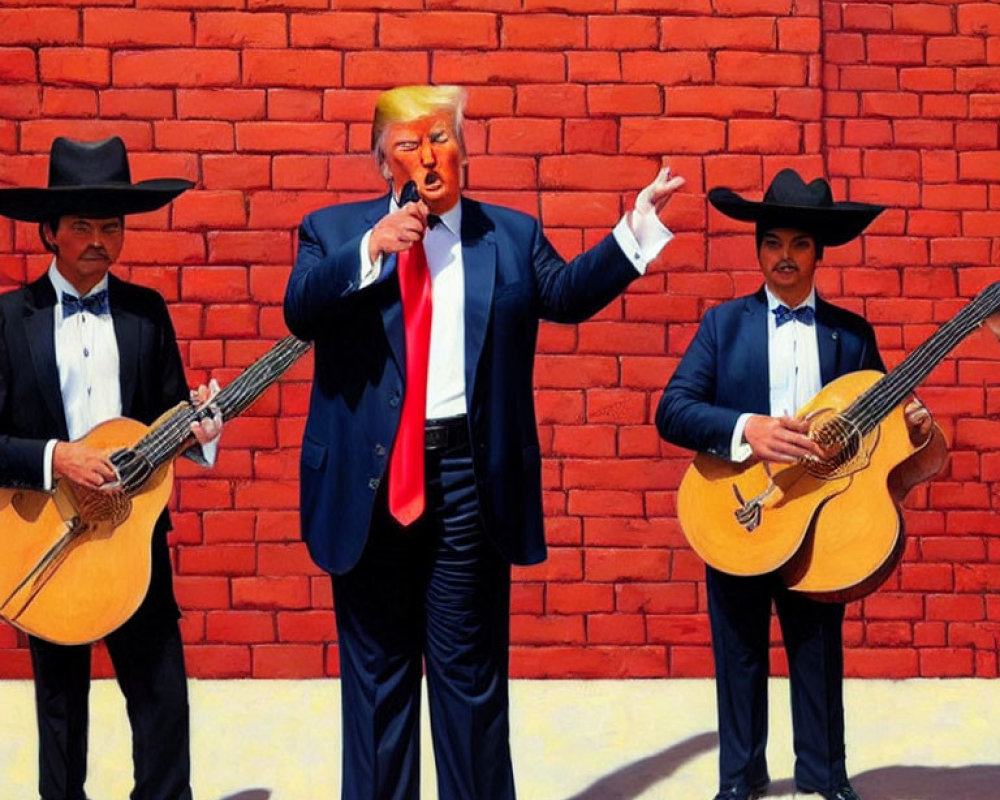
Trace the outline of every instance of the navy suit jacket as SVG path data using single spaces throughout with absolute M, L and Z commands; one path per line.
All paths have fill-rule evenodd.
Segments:
M 369 532 L 377 490 L 384 479 L 401 412 L 405 359 L 404 331 L 395 257 L 386 258 L 378 281 L 359 291 L 360 239 L 389 209 L 388 195 L 374 200 L 328 207 L 305 216 L 299 235 L 299 252 L 285 295 L 285 321 L 296 336 L 315 341 L 315 373 L 301 456 L 301 516 L 303 536 L 317 565 L 334 574 L 346 572 L 359 560 Z M 588 318 L 620 293 L 639 274 L 610 235 L 569 264 L 556 253 L 532 216 L 463 198 L 461 235 L 465 283 L 465 385 L 474 468 L 484 528 L 509 562 L 523 564 L 543 561 L 546 552 L 542 522 L 540 453 L 535 420 L 532 378 L 538 323 L 541 318 L 574 323 Z
M 0 486 L 43 489 L 43 453 L 48 439 L 69 439 L 55 354 L 54 317 L 56 293 L 47 273 L 21 289 L 0 296 Z M 165 302 L 157 292 L 109 276 L 108 295 L 119 352 L 119 381 L 123 415 L 148 425 L 168 409 L 190 396 L 172 325 Z M 171 573 L 166 536 L 170 526 L 166 510 L 157 521 L 153 536 L 151 585 L 144 610 L 177 615 L 171 584 Z
M 767 319 L 768 309 L 763 286 L 757 293 L 732 300 L 709 309 L 705 314 L 697 332 L 665 390 L 656 413 L 657 428 L 664 439 L 680 446 L 728 459 L 731 455 L 731 437 L 738 418 L 742 413 L 770 415 Z M 847 373 L 867 369 L 885 371 L 872 328 L 862 317 L 826 302 L 817 296 L 815 319 L 822 385 Z

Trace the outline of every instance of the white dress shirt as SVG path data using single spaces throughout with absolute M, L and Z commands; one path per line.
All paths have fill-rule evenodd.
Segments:
M 775 417 L 792 416 L 822 388 L 815 322 L 809 326 L 794 317 L 780 327 L 776 326 L 774 310 L 783 303 L 765 287 L 767 301 L 768 353 L 770 416 Z M 746 422 L 752 414 L 746 413 L 739 417 L 734 428 L 731 444 L 731 459 L 740 462 L 749 458 L 752 453 L 750 446 L 743 439 Z M 796 307 L 810 306 L 815 310 L 816 302 L 814 287 L 805 300 Z
M 55 354 L 63 405 L 70 442 L 80 439 L 99 423 L 121 416 L 122 410 L 119 377 L 119 353 L 111 314 L 95 315 L 88 311 L 82 311 L 63 319 L 62 293 L 78 297 L 80 293 L 59 273 L 54 258 L 47 273 L 56 293 L 56 304 L 54 308 L 54 332 Z M 50 440 L 45 450 L 44 477 L 46 490 L 52 487 L 52 455 L 57 440 Z M 87 296 L 108 289 L 108 279 L 106 274 Z
M 467 413 L 465 391 L 464 277 L 461 239 L 461 201 L 440 216 L 442 222 L 426 231 L 424 241 L 425 252 L 432 280 L 432 314 L 426 408 L 426 419 L 436 419 L 456 416 Z M 647 266 L 673 237 L 654 211 L 643 214 L 633 210 L 631 219 L 635 229 L 630 228 L 626 214 L 613 229 L 613 235 L 620 248 L 639 274 L 644 274 Z M 380 276 L 383 259 L 381 255 L 373 261 L 369 258 L 368 249 L 371 230 L 362 238 L 360 246 L 360 288 L 369 285 Z M 394 197 L 390 196 L 389 214 L 399 209 Z
M 55 290 L 54 325 L 55 356 L 69 441 L 81 439 L 98 424 L 122 416 L 119 351 L 111 313 L 98 315 L 85 310 L 63 319 L 62 298 L 63 292 L 79 298 L 79 293 L 59 272 L 54 258 L 47 272 Z M 218 438 L 200 448 L 194 447 L 184 453 L 206 467 L 213 465 L 217 456 Z M 57 440 L 47 441 L 43 465 L 44 489 L 51 490 L 53 483 L 53 454 Z M 108 288 L 108 279 L 106 274 L 100 282 L 87 293 L 88 297 Z

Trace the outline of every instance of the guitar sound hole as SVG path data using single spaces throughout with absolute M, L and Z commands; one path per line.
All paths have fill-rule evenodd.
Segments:
M 828 479 L 847 472 L 861 451 L 862 439 L 861 433 L 856 426 L 840 415 L 833 415 L 823 418 L 817 419 L 809 434 L 825 451 L 824 458 L 807 459 L 803 462 L 808 472 L 816 478 Z

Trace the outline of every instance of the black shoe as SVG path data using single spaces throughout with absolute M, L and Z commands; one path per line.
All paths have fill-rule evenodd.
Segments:
M 844 784 L 829 792 L 816 790 L 799 789 L 808 794 L 818 794 L 826 800 L 862 800 L 849 783 Z
M 766 792 L 769 781 L 765 781 L 749 789 L 743 789 L 739 787 L 730 787 L 719 791 L 713 800 L 759 800 Z

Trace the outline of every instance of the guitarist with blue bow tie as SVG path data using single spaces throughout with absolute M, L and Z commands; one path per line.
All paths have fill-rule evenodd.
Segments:
M 157 292 L 116 278 L 108 272 L 122 250 L 127 215 L 158 209 L 192 186 L 188 180 L 167 178 L 132 183 L 125 144 L 117 136 L 98 142 L 78 142 L 59 137 L 51 146 L 48 186 L 0 189 L 0 215 L 38 225 L 43 246 L 54 255 L 47 271 L 31 283 L 0 297 L 0 486 L 48 492 L 63 480 L 96 494 L 113 486 L 119 477 L 106 452 L 81 440 L 98 424 L 123 415 L 148 425 L 166 411 L 190 398 L 205 404 L 213 396 L 205 385 L 190 394 L 165 300 Z M 133 739 L 134 784 L 131 800 L 190 800 L 189 722 L 186 677 L 167 543 L 169 516 L 163 511 L 152 532 L 150 588 L 135 614 L 104 639 L 126 702 Z M 88 698 L 91 668 L 91 644 L 64 644 L 30 636 L 39 742 L 39 793 L 42 800 L 84 800 L 88 749 Z M 212 462 L 223 419 L 217 413 L 190 425 L 200 446 L 187 451 L 196 461 Z M 95 585 L 85 590 L 99 594 L 104 587 Z
M 809 435 L 810 422 L 792 416 L 823 387 L 842 375 L 860 370 L 885 371 L 872 328 L 863 318 L 817 297 L 813 275 L 826 247 L 842 245 L 856 238 L 884 209 L 877 205 L 834 201 L 828 183 L 821 178 L 806 184 L 796 172 L 787 168 L 776 175 L 760 202 L 748 201 L 725 187 L 713 189 L 707 197 L 716 209 L 734 219 L 755 223 L 757 258 L 765 283 L 758 292 L 710 308 L 665 390 L 657 410 L 656 423 L 661 436 L 671 443 L 735 463 L 754 459 L 782 465 L 825 456 L 823 448 Z M 860 800 L 847 778 L 844 741 L 842 624 L 845 606 L 839 602 L 821 602 L 786 588 L 778 572 L 736 576 L 708 566 L 706 580 L 716 678 L 720 747 L 718 800 L 751 800 L 765 795 L 769 780 L 766 762 L 768 657 L 771 605 L 776 607 L 789 663 L 795 754 L 795 783 L 800 791 L 817 793 L 827 800 Z M 906 408 L 906 424 L 914 444 L 941 435 L 924 406 L 913 400 Z M 913 466 L 914 473 L 926 478 L 940 469 L 943 447 L 924 447 L 911 461 L 934 461 Z

